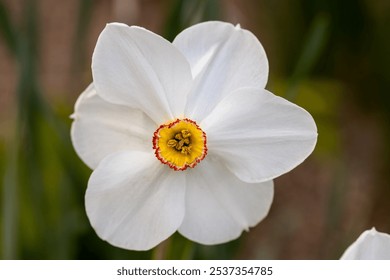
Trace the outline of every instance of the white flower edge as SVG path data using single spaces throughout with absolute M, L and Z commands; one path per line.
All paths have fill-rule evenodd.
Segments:
M 340 259 L 343 260 L 390 260 L 390 235 L 385 233 L 379 232 L 374 228 L 370 229 L 372 230 L 367 230 L 362 233 L 355 242 L 350 245 L 344 253 Z
M 193 80 L 189 63 L 182 53 L 173 46 L 170 42 L 158 35 L 144 28 L 117 23 L 109 23 L 104 29 L 97 40 L 92 59 L 92 75 L 97 94 L 102 98 L 114 104 L 126 105 L 130 107 L 139 109 L 145 113 L 157 123 L 171 119 L 183 114 L 188 93 Z
M 199 125 L 207 132 L 209 154 L 217 156 L 228 168 L 234 174 L 242 181 L 250 183 L 257 183 L 269 181 L 290 171 L 305 160 L 313 151 L 317 141 L 317 127 L 311 115 L 302 108 L 264 89 L 250 88 L 242 88 L 225 97 L 215 108 Z
M 100 238 L 117 247 L 133 250 L 148 250 L 154 247 L 172 235 L 181 226 L 185 212 L 185 178 L 184 173 L 165 172 L 167 168 L 157 162 L 153 154 L 139 151 L 123 151 L 109 155 L 104 158 L 93 172 L 89 180 L 85 198 L 86 211 L 91 224 Z
M 189 117 L 200 122 L 213 110 L 222 99 L 234 91 L 244 87 L 248 87 L 265 88 L 268 78 L 269 69 L 267 57 L 263 47 L 260 42 L 254 34 L 247 30 L 243 29 L 238 25 L 235 26 L 230 23 L 215 21 L 210 21 L 194 25 L 184 30 L 176 37 L 172 43 L 186 58 L 190 64 L 192 73 L 194 80 L 194 85 L 188 97 L 185 114 Z
M 155 125 L 152 120 L 139 110 L 121 105 L 113 104 L 102 99 L 96 92 L 94 85 L 91 83 L 79 97 L 75 105 L 74 112 L 71 116 L 73 120 L 71 128 L 71 140 L 76 152 L 88 167 L 95 169 L 104 157 L 119 151 L 132 150 L 147 151 L 150 147 L 150 138 L 154 130 Z M 130 119 L 131 122 L 125 121 Z
M 231 241 L 236 239 L 241 235 L 243 231 L 249 231 L 249 227 L 254 227 L 266 217 L 272 204 L 274 190 L 273 181 L 252 184 L 241 181 L 225 167 L 219 163 L 218 158 L 209 157 L 207 161 L 203 161 L 195 168 L 186 173 L 186 191 L 185 215 L 182 223 L 178 230 L 182 235 L 191 240 L 206 245 L 215 245 Z

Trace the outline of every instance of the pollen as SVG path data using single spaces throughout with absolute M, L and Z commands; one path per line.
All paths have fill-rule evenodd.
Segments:
M 163 164 L 167 164 L 171 168 L 177 171 L 195 167 L 200 161 L 204 159 L 207 153 L 207 146 L 206 135 L 196 123 L 189 119 L 178 119 L 167 124 L 163 124 L 153 133 L 153 147 L 156 156 Z

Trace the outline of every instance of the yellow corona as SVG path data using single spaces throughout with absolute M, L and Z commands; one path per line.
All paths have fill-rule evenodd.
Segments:
M 161 125 L 154 133 L 153 138 L 153 147 L 156 156 L 162 163 L 166 164 L 173 169 L 177 171 L 195 167 L 200 161 L 204 159 L 207 154 L 207 146 L 206 135 L 195 122 L 189 119 L 178 119 L 170 123 Z

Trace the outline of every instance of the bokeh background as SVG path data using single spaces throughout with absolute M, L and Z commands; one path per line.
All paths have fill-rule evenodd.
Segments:
M 260 0 L 195 1 L 189 0 L 69 0 L 65 1 L 45 0 L 0 0 L 0 251 L 2 259 L 142 259 L 146 258 L 193 259 L 338 259 L 349 244 L 355 240 L 361 232 L 374 226 L 379 230 L 390 233 L 390 186 L 389 182 L 390 102 L 390 1 L 383 0 Z M 270 66 L 269 90 L 302 106 L 313 115 L 318 125 L 319 140 L 315 151 L 301 166 L 275 180 L 275 199 L 267 218 L 236 241 L 217 246 L 204 246 L 193 243 L 176 234 L 157 248 L 147 252 L 132 252 L 113 247 L 98 238 L 89 223 L 84 210 L 84 195 L 90 171 L 76 155 L 71 145 L 69 133 L 74 103 L 79 95 L 92 80 L 90 66 L 93 49 L 99 34 L 107 22 L 116 21 L 143 26 L 171 40 L 183 29 L 195 23 L 207 20 L 224 20 L 251 30 L 261 41 L 268 55 Z

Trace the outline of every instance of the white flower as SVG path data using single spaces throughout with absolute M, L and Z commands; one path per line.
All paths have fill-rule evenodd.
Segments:
M 377 232 L 375 228 L 371 228 L 373 229 L 364 231 L 354 243 L 350 245 L 344 253 L 341 258 L 343 260 L 390 260 L 390 235 L 382 232 Z
M 251 32 L 224 22 L 205 22 L 188 28 L 178 35 L 173 43 L 143 28 L 116 23 L 108 24 L 99 37 L 93 56 L 92 65 L 93 82 L 79 98 L 76 104 L 72 132 L 72 140 L 77 153 L 90 168 L 94 169 L 89 181 L 85 199 L 87 215 L 98 236 L 116 246 L 136 250 L 148 250 L 178 231 L 189 239 L 204 244 L 217 244 L 236 239 L 243 231 L 258 224 L 268 213 L 273 197 L 273 179 L 289 171 L 302 162 L 314 149 L 317 137 L 316 126 L 310 114 L 301 108 L 265 90 L 268 74 L 268 62 L 262 46 Z

